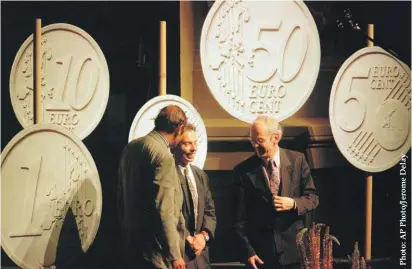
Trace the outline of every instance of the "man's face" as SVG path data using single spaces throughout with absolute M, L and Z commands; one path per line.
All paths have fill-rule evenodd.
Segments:
M 264 124 L 256 124 L 251 127 L 250 137 L 250 141 L 256 153 L 260 158 L 265 159 L 272 158 L 277 150 L 279 139 L 279 134 L 269 134 L 268 130 Z
M 179 144 L 177 147 L 176 152 L 176 158 L 179 164 L 185 166 L 190 163 L 194 161 L 195 157 L 195 154 L 197 150 L 197 136 L 195 132 L 193 131 L 188 131 L 184 132 Z

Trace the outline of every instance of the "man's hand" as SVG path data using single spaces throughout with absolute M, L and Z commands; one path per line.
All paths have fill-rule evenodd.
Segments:
M 193 238 L 193 244 L 192 242 L 191 246 L 194 251 L 197 257 L 198 256 L 199 256 L 204 248 L 205 248 L 206 244 L 206 243 L 204 235 L 200 234 L 195 234 Z
M 192 245 L 194 240 L 194 237 L 193 237 L 189 235 L 186 237 L 186 241 L 190 244 L 188 245 Z
M 174 260 L 173 263 L 173 269 L 185 269 L 186 267 L 186 266 L 185 262 L 183 258 L 179 258 L 181 259 Z
M 265 263 L 256 255 L 253 256 L 249 258 L 248 259 L 249 264 L 255 269 L 259 269 L 258 268 L 256 264 L 256 263 L 263 264 Z
M 294 204 L 295 202 L 293 198 L 287 197 L 278 196 L 274 195 L 273 198 L 273 204 L 276 210 L 279 211 L 284 211 L 291 210 L 294 208 Z

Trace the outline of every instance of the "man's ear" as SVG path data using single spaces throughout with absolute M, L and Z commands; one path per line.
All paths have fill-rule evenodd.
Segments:
M 179 135 L 183 135 L 184 128 L 185 124 L 180 124 L 179 127 Z
M 274 133 L 273 136 L 276 143 L 277 145 L 280 141 L 280 139 L 281 137 L 279 133 Z
M 175 138 L 182 135 L 182 129 L 183 131 L 182 126 L 180 123 L 174 130 L 174 136 Z

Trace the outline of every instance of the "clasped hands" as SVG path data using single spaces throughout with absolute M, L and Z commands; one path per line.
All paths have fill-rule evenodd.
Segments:
M 204 235 L 200 234 L 196 234 L 193 236 L 187 236 L 186 240 L 187 240 L 190 246 L 194 252 L 196 256 L 199 256 L 206 245 L 206 241 Z

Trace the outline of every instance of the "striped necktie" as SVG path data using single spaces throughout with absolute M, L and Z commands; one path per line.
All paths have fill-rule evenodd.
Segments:
M 278 195 L 280 183 L 280 180 L 278 170 L 276 166 L 276 164 L 273 160 L 269 160 L 267 167 L 268 174 L 269 178 L 269 184 L 272 194 L 277 195 Z

